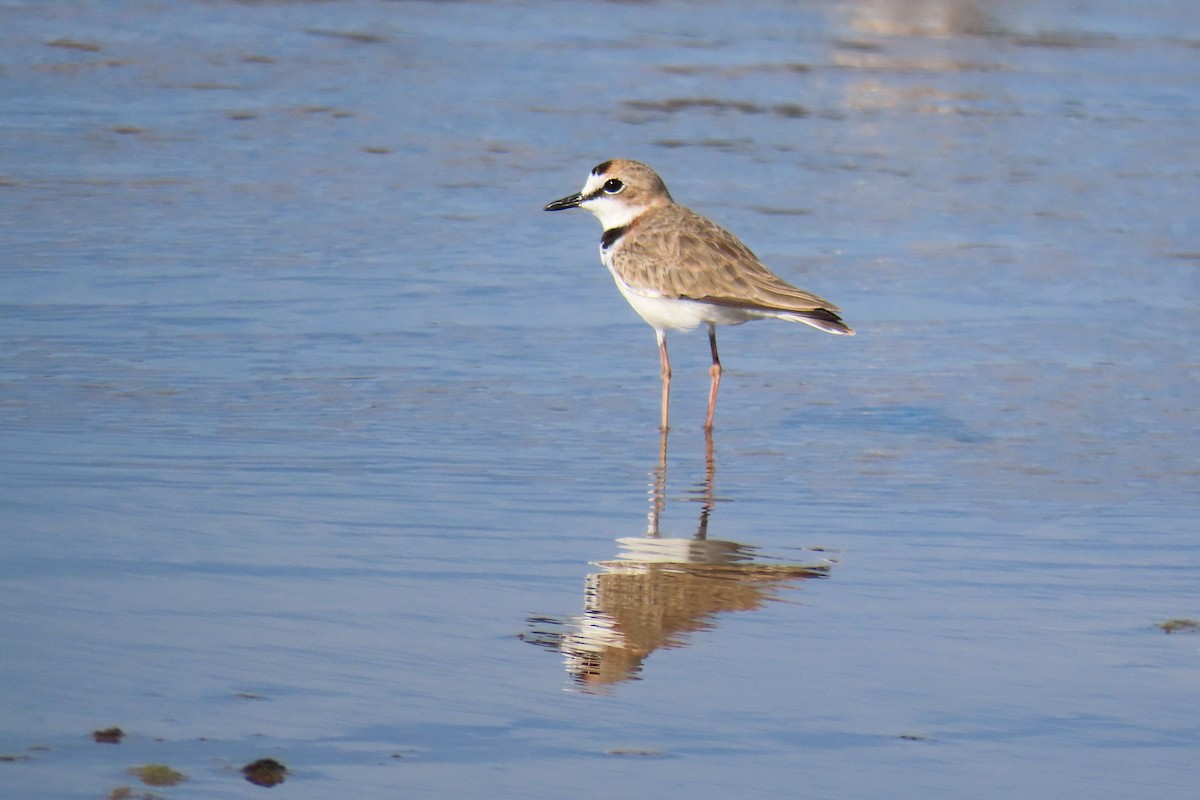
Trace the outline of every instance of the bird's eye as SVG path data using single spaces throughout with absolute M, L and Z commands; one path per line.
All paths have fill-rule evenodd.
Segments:
M 604 192 L 608 194 L 617 194 L 625 188 L 625 184 L 618 179 L 613 178 L 606 181 L 602 187 Z

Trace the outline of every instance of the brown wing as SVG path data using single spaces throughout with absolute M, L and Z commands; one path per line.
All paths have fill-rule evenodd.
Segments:
M 613 257 L 614 267 L 631 287 L 668 297 L 676 297 L 741 308 L 799 313 L 828 311 L 836 322 L 838 308 L 824 299 L 789 284 L 773 273 L 736 237 L 705 218 L 681 206 L 673 205 L 650 210 L 635 223 Z

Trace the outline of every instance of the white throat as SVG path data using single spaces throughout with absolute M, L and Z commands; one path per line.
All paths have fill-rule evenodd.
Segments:
M 579 205 L 596 216 L 605 230 L 623 227 L 629 224 L 644 212 L 645 207 L 641 205 L 632 205 L 626 202 L 622 194 L 610 195 L 602 192 Z M 600 189 L 606 179 L 602 176 L 590 175 L 581 193 L 586 197 Z

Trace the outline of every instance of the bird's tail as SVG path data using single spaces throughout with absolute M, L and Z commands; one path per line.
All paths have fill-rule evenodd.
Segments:
M 811 310 L 781 313 L 778 318 L 803 323 L 831 334 L 840 335 L 855 335 L 855 331 L 844 323 L 838 314 L 826 308 L 817 308 Z

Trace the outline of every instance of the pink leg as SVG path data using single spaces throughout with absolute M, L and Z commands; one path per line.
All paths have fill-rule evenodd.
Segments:
M 707 416 L 704 428 L 707 432 L 712 430 L 716 404 L 721 377 L 723 370 L 719 360 L 715 332 L 715 326 L 709 325 L 709 332 L 710 347 L 712 356 L 712 364 L 710 371 L 711 381 Z
M 668 430 L 669 402 L 671 371 L 667 349 L 665 331 L 655 330 L 659 346 L 662 384 L 661 397 L 661 429 L 664 433 Z

